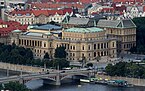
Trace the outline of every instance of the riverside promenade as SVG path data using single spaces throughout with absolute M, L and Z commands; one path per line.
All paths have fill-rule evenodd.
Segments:
M 24 65 L 20 65 L 7 63 L 0 62 L 0 69 L 3 69 L 15 71 L 20 71 L 30 73 L 37 73 L 47 71 L 50 69 L 47 69 L 39 67 L 28 66 Z
M 125 80 L 130 84 L 132 84 L 136 86 L 145 86 L 145 79 L 134 78 L 122 77 L 112 76 L 100 75 L 96 75 L 97 79 L 99 76 L 99 78 L 113 80 Z

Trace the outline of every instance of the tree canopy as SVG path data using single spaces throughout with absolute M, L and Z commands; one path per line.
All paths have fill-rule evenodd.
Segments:
M 59 47 L 58 46 L 55 50 L 55 54 L 54 57 L 57 58 L 66 58 L 67 54 L 66 50 L 65 52 L 65 47 L 63 46 Z
M 130 62 L 132 63 L 123 62 L 119 62 L 119 63 L 114 64 L 116 65 L 109 64 L 107 65 L 105 69 L 106 69 L 106 73 L 111 76 L 123 76 L 132 77 L 139 78 L 137 77 L 141 78 L 145 78 L 145 69 L 144 71 L 145 67 L 144 66 L 134 63 Z
M 0 90 L 4 90 L 17 91 L 32 91 L 25 86 L 26 85 L 21 84 L 18 82 L 11 82 L 7 83 L 2 85 L 1 83 L 0 87 Z
M 14 44 L 12 45 L 5 45 L 1 43 L 0 44 L 0 59 L 3 63 L 4 62 L 15 64 L 31 65 L 34 66 L 32 65 L 37 66 L 44 66 L 45 63 L 47 68 L 54 67 L 56 68 L 56 64 L 57 66 L 59 63 L 60 68 L 67 67 L 69 66 L 69 63 L 66 59 L 66 52 L 64 47 L 62 47 L 56 48 L 55 53 L 55 58 L 56 56 L 57 60 L 56 59 L 52 60 L 51 61 L 48 53 L 45 53 L 44 58 L 43 56 L 43 60 L 39 59 L 35 59 L 33 58 L 33 54 L 31 50 L 23 47 L 19 47 Z
M 22 47 L 19 47 L 15 45 L 8 45 L 0 44 L 0 60 L 4 62 L 7 62 L 17 64 L 24 64 L 28 63 L 28 60 L 32 60 L 33 58 L 33 54 L 31 50 L 30 49 L 26 49 Z
M 138 53 L 145 54 L 145 17 L 136 17 L 138 18 L 134 18 L 133 21 L 137 27 L 136 30 L 136 45 L 137 43 L 136 47 L 131 48 L 130 51 L 130 52 L 134 53 Z
M 46 53 L 45 54 L 43 58 L 44 59 L 49 60 L 50 58 L 48 52 Z

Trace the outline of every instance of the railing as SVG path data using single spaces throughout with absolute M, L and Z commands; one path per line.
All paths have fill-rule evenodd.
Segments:
M 58 76 L 58 72 L 56 71 L 57 72 L 53 72 L 49 74 L 43 73 L 42 73 L 28 74 L 16 76 L 12 76 L 0 78 L 0 83 L 3 83 L 11 81 L 20 81 L 21 79 L 25 80 L 30 79 L 36 79 L 45 78 L 54 77 Z M 81 71 L 83 70 L 73 71 L 75 70 L 71 71 L 66 72 L 68 71 L 64 72 L 66 73 L 61 73 L 61 71 L 59 71 L 59 75 L 62 76 L 71 75 L 80 74 L 83 73 L 81 74 L 85 73 L 93 72 L 89 70 L 84 71 L 86 70 Z M 56 80 L 55 78 L 54 80 Z

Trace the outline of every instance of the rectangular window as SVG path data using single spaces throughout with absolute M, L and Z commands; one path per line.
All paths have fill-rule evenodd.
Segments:
M 84 57 L 84 53 L 82 53 L 82 57 Z
M 114 42 L 112 42 L 112 47 L 114 47 Z
M 104 43 L 104 48 L 106 48 L 106 43 Z
M 98 44 L 98 49 L 100 49 L 100 44 Z
M 101 43 L 101 49 L 103 49 L 103 43 Z
M 91 48 L 89 44 L 88 46 L 88 50 L 92 49 Z
M 44 43 L 44 47 L 46 47 L 46 43 Z
M 82 50 L 84 50 L 84 46 L 83 44 Z
M 73 50 L 75 50 L 75 46 L 73 46 Z
M 75 56 L 75 53 L 73 53 L 73 56 Z

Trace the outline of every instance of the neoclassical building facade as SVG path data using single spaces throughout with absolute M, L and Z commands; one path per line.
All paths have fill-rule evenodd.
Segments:
M 133 21 L 129 19 L 125 19 L 123 20 L 99 20 L 98 25 L 97 23 L 97 27 L 103 28 L 105 30 L 105 34 L 107 37 L 108 38 L 113 38 L 117 39 L 117 53 L 119 53 L 123 52 L 123 53 L 130 50 L 131 47 L 136 46 L 136 26 L 133 22 Z
M 31 31 L 31 29 L 30 29 L 26 32 L 23 33 L 19 30 L 14 30 L 11 35 L 11 43 L 15 43 L 16 45 L 25 47 L 26 48 L 31 48 L 36 58 L 43 58 L 44 55 L 47 51 L 52 58 L 54 55 L 55 49 L 60 46 L 64 46 L 66 48 L 67 54 L 68 52 L 67 59 L 70 61 L 78 61 L 85 57 L 87 61 L 95 60 L 98 56 L 103 57 L 101 56 L 117 57 L 117 48 L 116 44 L 117 42 L 115 38 L 107 38 L 103 29 L 94 27 L 89 27 L 91 28 L 76 28 L 62 29 L 62 36 L 60 37 L 54 36 L 54 33 L 49 30 L 41 30 L 41 33 L 39 28 L 39 32 L 36 30 Z

